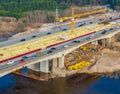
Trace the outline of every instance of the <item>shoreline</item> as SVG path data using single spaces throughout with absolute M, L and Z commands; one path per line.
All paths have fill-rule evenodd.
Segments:
M 115 63 L 112 62 L 114 61 L 111 61 L 113 59 L 117 59 L 115 60 L 119 59 L 120 60 L 119 58 L 120 56 L 119 52 L 111 52 L 111 51 L 110 49 L 110 53 L 104 53 L 103 57 L 102 55 L 101 57 L 100 54 L 98 58 L 97 56 L 97 60 L 89 66 L 85 67 L 84 69 L 74 70 L 70 71 L 66 69 L 64 72 L 66 72 L 66 78 L 73 77 L 74 75 L 81 74 L 95 75 L 99 75 L 101 76 L 107 74 L 117 73 L 120 69 L 120 61 L 118 61 Z M 15 71 L 17 72 L 13 72 L 13 74 L 20 76 L 26 77 L 31 79 L 43 81 L 47 81 L 51 79 L 53 79 L 61 76 L 59 75 L 52 74 L 50 73 L 41 75 L 43 74 L 41 72 L 40 76 L 37 76 L 33 74 L 29 74 L 28 76 L 22 75 L 23 74 L 19 71 Z M 112 59 L 110 61 L 109 59 L 109 62 L 106 63 L 106 61 L 108 61 L 109 57 L 110 58 Z M 105 62 L 100 62 L 103 58 L 105 61 Z M 35 73 L 34 71 L 33 73 L 37 74 L 37 72 Z M 111 56 L 114 57 L 112 58 L 111 57 Z M 107 48 L 106 51 L 108 50 Z M 102 51 L 104 52 L 104 50 Z

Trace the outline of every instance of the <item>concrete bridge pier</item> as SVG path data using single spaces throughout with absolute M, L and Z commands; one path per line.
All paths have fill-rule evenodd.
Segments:
M 39 71 L 40 70 L 39 65 L 40 67 L 40 63 L 37 63 L 27 66 L 28 68 L 35 71 Z
M 39 72 L 49 73 L 49 61 L 47 60 L 45 61 L 33 64 L 28 66 L 28 68 L 33 70 L 34 71 L 39 71 L 37 72 L 41 71 Z
M 33 70 L 34 71 L 45 73 L 50 73 L 60 76 L 65 77 L 66 75 L 66 73 L 64 63 L 64 56 L 63 56 L 56 58 L 52 59 L 52 61 L 50 64 L 49 60 L 44 61 L 34 64 L 28 66 L 28 68 Z
M 46 61 L 40 62 L 40 71 L 45 73 L 49 73 L 49 61 L 47 59 Z
M 64 56 L 58 58 L 54 58 L 53 61 L 53 69 L 57 67 L 60 68 L 64 68 Z
M 99 45 L 98 44 L 98 40 L 96 41 L 91 42 L 91 44 Z
M 99 44 L 105 47 L 107 47 L 108 43 L 107 44 L 107 39 L 101 39 L 100 41 L 99 39 Z
M 59 68 L 64 68 L 64 56 L 60 57 L 58 59 L 58 63 L 59 67 L 58 65 Z
M 107 38 L 106 41 L 106 47 L 109 47 L 110 49 L 111 45 L 111 38 Z
M 105 47 L 109 47 L 107 48 L 111 47 L 111 38 L 108 38 L 100 40 L 102 41 L 102 45 Z
M 64 64 L 64 56 L 60 56 L 62 57 L 54 58 L 53 60 L 53 64 L 52 73 L 62 77 L 65 77 L 66 76 L 66 72 Z
M 102 40 L 102 46 L 106 47 L 106 39 L 102 39 L 101 42 Z
M 52 64 L 53 62 L 52 73 L 56 72 L 55 71 L 55 68 L 59 67 L 58 66 L 58 59 L 56 58 L 54 58 Z

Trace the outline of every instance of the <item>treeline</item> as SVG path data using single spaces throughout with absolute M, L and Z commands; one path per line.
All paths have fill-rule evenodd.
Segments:
M 21 18 L 23 15 L 22 13 L 12 12 L 12 13 L 9 11 L 0 10 L 0 16 L 4 16 L 15 17 L 17 19 Z
M 108 4 L 111 8 L 115 8 L 116 6 L 120 6 L 120 0 L 57 0 L 57 3 L 60 4 L 73 5 L 81 6 L 90 5 L 107 5 Z
M 72 5 L 78 6 L 93 5 L 98 5 L 111 4 L 109 5 L 113 8 L 115 8 L 116 5 L 120 5 L 120 0 L 0 0 L 0 15 L 3 16 L 12 16 L 18 18 L 22 17 L 24 12 L 31 11 L 40 10 L 49 11 L 53 11 L 53 10 L 55 11 L 56 6 L 60 9 L 65 9 L 71 6 Z
M 99 5 L 104 4 L 108 4 L 111 3 L 109 2 L 113 0 L 58 0 L 57 1 L 58 4 L 64 3 L 69 4 L 73 5 L 71 4 L 79 6 L 90 5 L 95 5 L 99 4 Z
M 25 12 L 29 11 L 42 10 L 50 11 L 51 10 L 55 10 L 55 9 L 57 5 L 57 4 L 56 0 L 0 0 L 0 16 L 10 16 L 14 17 L 19 18 L 23 16 Z
M 40 9 L 38 10 L 51 10 L 55 9 L 56 5 L 56 1 L 54 0 L 0 0 L 0 9 L 1 9 L 14 12 L 24 12 L 29 11 L 36 10 Z

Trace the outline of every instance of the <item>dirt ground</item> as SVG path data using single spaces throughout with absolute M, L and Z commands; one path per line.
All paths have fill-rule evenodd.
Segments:
M 120 70 L 120 52 L 119 51 L 111 50 L 107 48 L 106 50 L 106 48 L 102 50 L 101 53 L 100 53 L 97 55 L 95 57 L 94 63 L 85 69 L 81 71 L 78 72 L 80 73 L 101 73 L 112 72 Z
M 91 60 L 93 59 L 93 61 L 91 65 L 82 70 L 79 70 L 76 72 L 81 73 L 91 73 L 89 74 L 94 73 L 105 73 L 112 72 L 120 70 L 120 42 L 117 40 L 119 40 L 119 36 L 120 34 L 117 34 L 113 39 L 111 45 L 111 47 L 110 48 L 106 48 L 101 46 L 101 47 L 97 45 L 96 46 L 92 44 L 88 44 L 88 47 L 92 47 L 93 49 L 97 49 L 99 50 L 94 52 L 89 50 L 90 51 L 86 50 L 86 51 L 81 50 L 81 51 L 79 49 L 79 52 L 81 52 L 83 53 L 81 54 L 82 58 L 83 58 L 90 61 Z M 85 58 L 84 55 L 85 55 L 85 57 L 88 53 L 88 56 L 86 57 L 90 57 L 89 59 Z M 83 55 L 82 54 L 84 53 L 86 54 Z

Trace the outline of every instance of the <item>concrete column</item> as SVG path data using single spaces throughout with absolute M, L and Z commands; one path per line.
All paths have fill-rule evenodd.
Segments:
M 93 44 L 98 45 L 98 41 L 95 41 L 91 42 L 91 44 Z
M 28 68 L 33 70 L 34 68 L 34 64 L 27 66 Z
M 102 46 L 102 40 L 98 40 L 98 44 Z
M 107 41 L 107 39 L 104 39 L 105 44 L 104 42 L 105 46 L 106 48 L 108 46 Z
M 52 73 L 56 75 L 61 77 L 65 77 L 66 75 L 66 71 L 64 67 L 64 56 L 61 56 L 61 57 L 53 59 L 53 68 Z
M 102 44 L 105 48 L 106 44 L 105 46 L 105 40 L 107 39 L 102 39 Z
M 48 60 L 46 61 L 40 62 L 40 71 L 46 73 L 50 72 L 49 71 L 49 64 Z
M 36 71 L 40 71 L 40 63 L 37 63 L 27 66 L 28 68 L 33 70 Z
M 107 44 L 106 42 L 108 48 L 109 47 L 111 46 L 111 38 L 110 38 L 106 39 Z
M 40 71 L 40 63 L 36 63 L 35 65 L 34 63 L 34 68 L 36 71 Z
M 57 59 L 58 58 L 54 58 L 52 63 L 53 63 L 52 69 L 52 73 L 56 73 L 56 69 L 58 64 Z
M 62 56 L 58 58 L 59 69 L 60 68 L 64 68 L 64 56 Z
M 94 44 L 98 45 L 98 41 L 94 41 L 97 43 Z
M 53 61 L 53 67 L 57 67 L 57 58 L 54 58 Z

